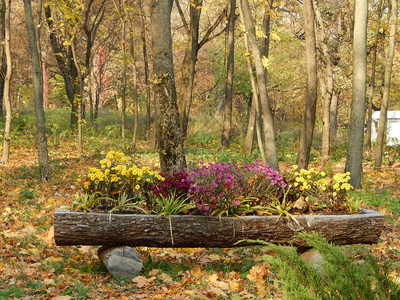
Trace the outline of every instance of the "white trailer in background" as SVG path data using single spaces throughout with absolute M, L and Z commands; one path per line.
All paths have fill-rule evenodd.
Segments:
M 390 146 L 400 145 L 400 111 L 388 111 L 387 114 L 387 123 L 386 140 L 386 144 Z M 377 111 L 372 114 L 372 128 L 371 137 L 373 142 L 376 141 L 378 129 L 379 120 L 380 116 L 380 111 Z

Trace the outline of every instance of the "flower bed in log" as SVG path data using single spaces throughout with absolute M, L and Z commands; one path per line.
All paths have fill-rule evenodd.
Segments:
M 172 174 L 158 172 L 131 162 L 123 153 L 112 151 L 100 162 L 99 168 L 90 168 L 88 173 L 77 180 L 82 184 L 84 194 L 78 194 L 76 199 L 69 208 L 56 211 L 54 222 L 56 244 L 61 245 L 103 245 L 116 246 L 121 245 L 167 247 L 230 247 L 250 245 L 255 243 L 246 240 L 260 240 L 282 244 L 288 244 L 296 231 L 315 231 L 336 244 L 375 243 L 382 231 L 384 216 L 377 212 L 359 209 L 361 203 L 350 197 L 348 192 L 353 188 L 348 182 L 350 178 L 350 173 L 328 173 L 314 168 L 307 170 L 297 170 L 296 166 L 284 174 L 280 173 L 259 161 L 239 165 L 234 163 L 215 162 L 201 163 L 196 167 Z M 297 240 L 298 246 L 303 243 Z
M 323 215 L 298 215 L 294 216 L 298 223 L 291 219 L 275 216 L 210 217 L 206 216 L 182 215 L 161 216 L 140 214 L 120 214 L 75 212 L 63 209 L 55 210 L 54 221 L 55 239 L 56 245 L 97 245 L 116 246 L 120 245 L 162 247 L 233 247 L 254 245 L 254 243 L 245 240 L 261 240 L 274 243 L 289 244 L 295 233 L 301 231 L 309 232 L 314 231 L 325 237 L 329 241 L 339 245 L 348 244 L 364 243 L 368 244 L 376 242 L 382 232 L 384 223 L 384 215 L 378 212 L 370 210 L 362 210 L 359 214 Z M 301 240 L 295 240 L 292 245 L 299 246 L 305 246 Z

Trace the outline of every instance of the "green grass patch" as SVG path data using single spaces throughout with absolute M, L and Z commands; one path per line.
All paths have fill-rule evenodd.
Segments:
M 364 202 L 369 206 L 378 207 L 384 207 L 388 209 L 392 214 L 390 215 L 386 215 L 386 220 L 391 223 L 395 222 L 393 216 L 400 216 L 400 197 L 394 197 L 391 190 L 382 190 L 379 192 L 372 190 L 363 189 L 359 190 L 350 192 L 350 196 L 356 199 L 360 199 Z

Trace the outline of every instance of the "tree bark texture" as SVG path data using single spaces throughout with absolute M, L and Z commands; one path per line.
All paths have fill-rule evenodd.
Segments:
M 251 156 L 252 148 L 253 144 L 254 136 L 256 136 L 258 145 L 263 164 L 267 163 L 267 161 L 264 149 L 261 128 L 261 112 L 259 100 L 259 90 L 257 86 L 257 81 L 255 77 L 253 67 L 249 55 L 247 55 L 246 60 L 252 88 L 253 93 L 252 98 L 249 120 L 248 128 L 246 137 L 245 154 L 247 156 Z M 248 40 L 247 35 L 244 35 L 244 42 L 246 51 L 249 53 L 250 50 L 248 44 Z M 243 17 L 241 17 L 243 24 L 244 22 Z
M 367 29 L 368 0 L 355 0 L 353 47 L 353 95 L 351 107 L 349 138 L 346 162 L 346 171 L 350 172 L 350 179 L 349 183 L 356 188 L 361 188 L 362 166 L 362 157 L 364 130 L 365 112 L 367 59 L 366 45 Z
M 5 45 L 3 45 L 2 48 L 0 59 L 1 66 L 0 67 L 0 118 L 3 119 L 3 98 L 4 86 L 5 76 L 7 69 L 5 53 Z M 0 35 L 2 40 L 4 39 L 5 35 L 5 10 L 6 12 L 5 5 L 5 0 L 0 0 Z
M 145 19 L 142 1 L 139 1 L 138 6 L 139 4 L 139 12 L 141 15 L 140 19 L 142 48 L 144 65 L 144 79 L 146 99 L 146 140 L 150 140 L 151 124 L 151 95 L 149 83 L 149 62 L 147 51 L 147 43 L 146 34 Z M 157 133 L 153 132 L 154 136 Z
M 265 70 L 262 63 L 261 53 L 257 43 L 256 32 L 249 6 L 248 0 L 240 0 L 240 12 L 243 17 L 245 27 L 249 38 L 249 42 L 253 57 L 256 71 L 257 85 L 259 93 L 259 98 L 263 115 L 263 127 L 265 142 L 265 152 L 267 163 L 275 170 L 279 171 L 277 152 L 275 142 L 275 136 L 273 118 L 267 93 L 265 75 Z
M 225 86 L 225 92 L 223 114 L 223 124 L 221 138 L 221 143 L 224 148 L 229 148 L 231 139 L 232 121 L 233 86 L 234 66 L 234 42 L 235 22 L 235 18 L 236 0 L 230 0 L 230 9 L 228 23 L 228 31 L 227 46 L 228 50 L 227 61 L 227 74 Z
M 338 94 L 334 89 L 333 93 L 330 108 L 330 137 L 331 143 L 336 143 L 337 141 L 337 123 L 338 103 Z
M 371 72 L 371 76 L 369 86 L 369 92 L 367 106 L 367 122 L 366 137 L 365 146 L 367 150 L 371 150 L 372 123 L 372 114 L 373 98 L 375 87 L 375 78 L 376 70 L 377 52 L 379 35 L 379 31 L 381 28 L 380 24 L 381 24 L 383 5 L 383 0 L 380 0 L 377 6 L 377 22 L 374 34 L 374 39 L 372 61 Z
M 51 172 L 48 153 L 47 140 L 45 128 L 45 122 L 43 90 L 43 76 L 39 52 L 36 32 L 32 14 L 31 0 L 24 0 L 24 4 L 26 20 L 26 25 L 28 34 L 31 53 L 33 78 L 34 94 L 34 103 L 36 118 L 36 144 L 38 152 L 38 158 L 41 182 L 51 180 Z
M 323 124 L 322 131 L 322 140 L 321 153 L 322 159 L 321 164 L 321 168 L 324 169 L 328 162 L 329 158 L 331 139 L 330 132 L 330 112 L 332 99 L 334 92 L 334 80 L 332 64 L 331 57 L 328 46 L 327 39 L 329 33 L 325 27 L 320 9 L 318 3 L 318 1 L 314 1 L 314 7 L 315 15 L 317 23 L 319 30 L 319 34 L 316 36 L 319 36 L 318 43 L 322 51 L 320 52 L 321 62 L 321 81 L 323 81 L 324 91 L 322 92 L 323 96 L 322 115 L 322 120 Z
M 12 73 L 12 60 L 10 46 L 10 20 L 11 0 L 6 0 L 5 5 L 5 19 L 4 17 L 5 25 L 5 39 L 4 41 L 7 69 L 4 82 L 3 97 L 3 101 L 5 106 L 6 112 L 6 118 L 4 134 L 3 141 L 3 150 L 1 162 L 3 164 L 7 163 L 9 158 L 10 142 L 11 133 L 12 113 L 12 108 L 10 96 L 10 84 Z
M 185 155 L 183 145 L 183 138 L 180 126 L 178 108 L 173 65 L 172 44 L 170 16 L 173 0 L 152 0 L 150 13 L 152 36 L 153 58 L 154 84 L 154 92 L 159 114 L 157 119 L 159 131 L 159 136 L 158 140 L 161 171 L 172 173 L 185 170 L 186 164 Z
M 96 213 L 72 212 L 65 210 L 55 210 L 54 220 L 55 241 L 57 245 L 84 245 L 169 247 L 238 247 L 256 244 L 243 239 L 261 240 L 273 243 L 286 244 L 290 243 L 296 232 L 308 232 L 315 231 L 323 236 L 329 241 L 338 244 L 375 243 L 383 230 L 384 222 L 384 217 L 381 213 L 365 209 L 362 213 L 349 215 L 294 215 L 299 224 L 287 218 L 275 216 L 256 216 L 224 217 L 220 219 L 216 217 L 177 215 L 166 216 Z M 304 241 L 294 241 L 294 246 L 305 246 Z
M 126 118 L 126 107 L 127 73 L 127 63 L 126 42 L 126 34 L 125 30 L 126 26 L 125 21 L 125 9 L 122 13 L 123 17 L 122 16 L 120 20 L 121 22 L 121 37 L 122 57 L 123 55 L 122 62 L 122 85 L 121 106 L 121 138 L 125 140 Z
M 316 48 L 315 25 L 314 19 L 315 21 L 314 10 L 312 0 L 304 0 L 303 3 L 304 25 L 306 50 L 307 80 L 306 104 L 305 108 L 303 128 L 300 138 L 299 151 L 297 159 L 297 164 L 300 169 L 307 169 L 308 167 L 309 160 L 312 142 L 314 132 L 317 95 L 317 72 L 316 55 L 317 57 Z
M 192 101 L 193 87 L 194 83 L 195 67 L 197 60 L 197 56 L 199 48 L 199 26 L 202 9 L 198 9 L 197 7 L 202 5 L 203 0 L 195 0 L 189 4 L 190 8 L 190 18 L 188 32 L 188 39 L 186 52 L 182 63 L 181 76 L 181 90 L 179 100 L 180 110 L 179 108 L 181 127 L 183 136 L 186 137 L 190 110 Z
M 387 126 L 387 115 L 389 100 L 390 87 L 391 81 L 391 77 L 393 66 L 393 62 L 395 51 L 396 34 L 397 22 L 397 16 L 398 12 L 397 7 L 397 0 L 391 0 L 391 13 L 389 21 L 390 26 L 389 39 L 385 64 L 385 68 L 384 85 L 381 108 L 378 129 L 376 144 L 375 161 L 374 168 L 379 171 L 381 170 L 383 151 L 385 141 L 385 137 Z
M 132 136 L 131 147 L 134 152 L 136 148 L 137 138 L 138 128 L 139 106 L 139 101 L 137 92 L 138 86 L 137 81 L 137 61 L 135 51 L 135 44 L 134 39 L 132 35 L 130 35 L 130 54 L 131 58 L 132 74 L 132 89 L 134 108 L 134 123 Z

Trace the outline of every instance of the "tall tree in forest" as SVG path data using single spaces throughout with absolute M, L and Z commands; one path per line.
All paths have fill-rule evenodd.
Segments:
M 182 63 L 181 82 L 181 89 L 179 95 L 179 108 L 182 132 L 183 136 L 186 137 L 190 110 L 192 103 L 192 99 L 195 71 L 195 67 L 199 50 L 216 35 L 212 36 L 211 35 L 224 18 L 226 14 L 227 7 L 224 7 L 212 25 L 208 29 L 201 40 L 199 37 L 199 30 L 201 13 L 203 9 L 202 6 L 203 0 L 192 0 L 188 3 L 190 18 L 189 23 L 187 22 L 181 9 L 179 0 L 175 0 L 178 11 L 182 19 L 188 40 L 185 55 Z
M 150 15 L 152 38 L 153 59 L 154 85 L 154 94 L 159 113 L 157 120 L 159 136 L 158 140 L 161 171 L 172 173 L 185 170 L 186 164 L 185 155 L 183 145 L 183 138 L 180 126 L 175 83 L 172 48 L 171 25 L 171 13 L 173 0 L 151 0 L 150 5 Z
M 354 188 L 361 188 L 362 166 L 362 156 L 364 129 L 366 90 L 366 74 L 367 58 L 366 45 L 367 29 L 368 1 L 366 0 L 355 0 L 354 19 L 353 50 L 353 93 L 351 107 L 350 125 L 348 146 L 347 150 L 346 165 L 345 169 L 349 172 L 351 177 L 349 182 Z
M 65 89 L 68 99 L 71 105 L 71 126 L 77 126 L 78 122 L 78 104 L 75 95 L 79 94 L 80 86 L 79 88 L 78 71 L 76 70 L 76 66 L 73 61 L 72 49 L 70 44 L 66 45 L 64 44 L 65 40 L 59 35 L 56 32 L 53 15 L 52 14 L 51 8 L 49 3 L 45 3 L 45 14 L 48 26 L 50 33 L 49 37 L 51 46 L 53 50 L 59 68 L 61 72 L 61 75 L 64 81 Z
M 138 87 L 137 72 L 137 57 L 135 43 L 135 36 L 133 30 L 133 22 L 131 17 L 130 20 L 131 27 L 130 32 L 130 55 L 132 70 L 132 95 L 134 106 L 134 122 L 132 138 L 131 145 L 132 150 L 136 150 L 137 135 L 138 131 L 139 105 L 139 100 L 137 91 Z M 149 103 L 146 103 L 146 107 L 147 105 Z
M 1 51 L 0 60 L 0 118 L 3 119 L 3 98 L 4 84 L 6 71 L 7 69 L 5 51 L 5 43 L 1 43 L 3 44 Z M 0 0 L 0 38 L 1 36 L 0 42 L 1 40 L 2 42 L 5 37 L 5 10 L 6 6 L 5 4 L 5 0 Z
M 12 109 L 10 95 L 10 84 L 12 73 L 12 62 L 10 46 L 10 18 L 11 4 L 11 0 L 5 0 L 5 16 L 4 20 L 5 36 L 4 41 L 7 69 L 4 82 L 3 97 L 3 101 L 6 111 L 6 118 L 4 134 L 3 140 L 3 150 L 1 162 L 4 164 L 8 162 L 9 157 L 10 143 L 11 131 L 12 113 Z
M 261 126 L 261 115 L 259 99 L 259 95 L 257 83 L 254 73 L 255 73 L 249 55 L 246 55 L 246 58 L 248 70 L 250 76 L 250 80 L 253 93 L 252 94 L 252 99 L 250 112 L 247 132 L 246 137 L 245 154 L 247 157 L 251 156 L 252 149 L 254 136 L 256 133 L 258 147 L 259 147 L 261 157 L 263 164 L 267 163 L 267 161 L 264 150 L 262 137 Z M 248 39 L 246 33 L 244 36 L 245 48 L 247 53 L 251 53 L 248 44 Z M 241 19 L 243 25 L 244 21 L 241 13 Z
M 276 170 L 279 170 L 277 154 L 275 142 L 275 136 L 273 118 L 267 93 L 265 70 L 262 61 L 262 57 L 257 40 L 255 27 L 249 5 L 248 0 L 240 0 L 240 14 L 242 15 L 245 27 L 249 38 L 249 42 L 256 71 L 256 77 L 259 96 L 263 118 L 263 130 L 265 141 L 265 152 L 267 163 Z
M 297 160 L 297 165 L 301 168 L 306 169 L 308 166 L 312 142 L 314 130 L 317 98 L 317 75 L 316 52 L 315 21 L 315 17 L 313 5 L 313 0 L 303 0 L 303 11 L 305 39 L 307 72 L 307 82 L 306 103 L 304 115 L 304 120 L 302 132 L 300 138 L 299 150 Z
M 126 105 L 127 83 L 127 66 L 128 62 L 127 51 L 127 37 L 126 31 L 127 13 L 127 9 L 125 0 L 118 1 L 118 3 L 114 0 L 113 0 L 114 6 L 120 22 L 121 26 L 120 31 L 120 43 L 122 51 L 122 78 L 121 101 L 121 138 L 125 140 L 126 118 Z
M 75 47 L 78 48 L 77 43 L 81 40 L 77 40 L 79 36 L 74 37 L 70 34 L 82 30 L 86 36 L 84 40 L 85 44 L 85 53 L 81 55 L 77 53 L 77 58 L 83 57 L 84 62 L 82 63 L 83 67 L 80 68 L 83 73 L 81 74 L 83 83 L 85 78 L 90 72 L 92 50 L 99 27 L 103 19 L 106 0 L 102 0 L 97 3 L 93 0 L 89 0 L 84 2 L 59 0 L 61 1 L 48 1 L 45 5 L 45 14 L 50 33 L 49 37 L 52 48 L 65 85 L 66 94 L 71 105 L 71 126 L 76 127 L 78 124 L 78 113 L 80 108 L 78 100 L 82 98 L 80 95 L 81 90 L 79 76 L 76 64 L 82 62 L 74 62 L 73 57 L 71 40 L 75 42 Z M 52 5 L 60 10 L 65 20 L 57 22 L 55 17 L 52 13 Z M 70 30 L 61 30 L 62 35 L 57 28 L 61 27 L 65 28 L 68 25 Z
M 43 103 L 43 73 L 42 73 L 40 57 L 38 46 L 38 42 L 33 19 L 32 13 L 31 0 L 24 0 L 24 4 L 26 20 L 26 24 L 29 40 L 32 63 L 33 82 L 34 92 L 34 103 L 36 118 L 36 144 L 38 151 L 38 157 L 40 176 L 41 181 L 49 181 L 51 178 L 51 171 L 49 161 L 47 142 L 45 123 L 45 119 Z
M 149 82 L 149 61 L 147 51 L 146 25 L 145 19 L 145 15 L 142 1 L 139 1 L 138 6 L 139 6 L 140 22 L 141 31 L 140 36 L 141 40 L 143 57 L 144 67 L 144 82 L 145 86 L 146 104 L 146 140 L 150 140 L 151 124 L 151 94 Z M 154 137 L 157 135 L 154 131 Z
M 263 163 L 267 163 L 264 150 L 261 128 L 262 126 L 261 117 L 262 119 L 259 99 L 259 94 L 255 77 L 254 76 L 254 68 L 252 65 L 249 55 L 246 55 L 247 66 L 250 76 L 250 80 L 253 92 L 247 132 L 246 136 L 245 153 L 246 156 L 250 156 L 252 151 L 254 136 L 257 136 L 257 142 Z M 273 6 L 273 0 L 265 1 L 263 17 L 261 28 L 262 32 L 262 36 L 260 40 L 260 52 L 263 57 L 268 58 L 269 56 L 270 34 L 270 24 Z M 247 36 L 245 33 L 244 38 L 244 42 L 246 50 L 246 53 L 250 53 Z M 265 78 L 267 82 L 267 75 L 268 69 L 265 67 Z M 243 19 L 241 16 L 242 24 L 245 24 Z
M 223 106 L 223 123 L 221 139 L 221 143 L 224 148 L 229 148 L 230 144 L 232 125 L 232 105 L 233 87 L 234 65 L 234 40 L 235 22 L 235 18 L 236 0 L 230 0 L 230 6 L 228 22 L 227 39 L 227 46 L 228 50 L 227 61 L 227 74 L 225 86 L 225 94 Z
M 321 164 L 321 168 L 325 168 L 329 159 L 330 145 L 331 139 L 330 135 L 331 131 L 330 120 L 332 98 L 334 94 L 334 86 L 333 65 L 331 60 L 331 56 L 329 52 L 328 41 L 328 33 L 325 27 L 318 1 L 314 1 L 314 9 L 318 32 L 317 37 L 317 41 L 320 49 L 318 57 L 320 58 L 320 69 L 319 76 L 320 88 L 323 99 L 322 112 L 322 140 L 321 153 L 322 159 Z
M 369 85 L 369 92 L 367 106 L 367 120 L 366 137 L 365 146 L 367 150 L 371 150 L 372 123 L 372 118 L 373 98 L 375 87 L 376 64 L 377 60 L 377 53 L 379 36 L 379 32 L 381 29 L 381 21 L 383 9 L 383 5 L 384 1 L 383 0 L 379 0 L 377 7 L 377 21 L 374 34 L 374 42 L 372 52 L 372 60 L 371 75 Z
M 389 33 L 389 40 L 386 57 L 385 66 L 384 86 L 378 127 L 378 131 L 376 145 L 375 158 L 375 162 L 374 166 L 375 170 L 381 170 L 383 150 L 384 146 L 387 123 L 387 115 L 390 89 L 394 55 L 395 53 L 395 44 L 397 24 L 398 5 L 397 0 L 391 0 L 390 14 L 389 25 L 390 26 Z

